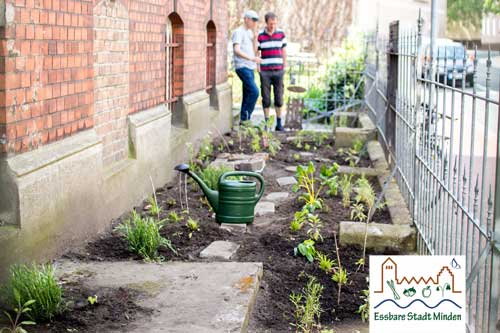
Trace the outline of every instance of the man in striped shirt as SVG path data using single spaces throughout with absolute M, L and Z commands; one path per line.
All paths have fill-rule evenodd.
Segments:
M 269 118 L 269 110 L 271 103 L 271 86 L 273 87 L 274 93 L 274 104 L 277 118 L 276 131 L 283 131 L 283 127 L 281 121 L 281 109 L 283 105 L 284 81 L 284 72 L 287 64 L 286 45 L 286 36 L 282 30 L 277 29 L 277 18 L 275 14 L 271 12 L 265 15 L 266 28 L 258 35 L 258 50 L 260 53 L 261 62 L 260 67 L 261 91 L 266 122 Z

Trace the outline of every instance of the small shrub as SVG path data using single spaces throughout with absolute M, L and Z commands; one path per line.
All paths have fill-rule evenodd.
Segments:
M 129 250 L 139 255 L 146 261 L 158 261 L 163 259 L 158 254 L 158 249 L 163 246 L 169 248 L 172 252 L 177 253 L 175 249 L 169 240 L 160 235 L 160 230 L 162 229 L 163 225 L 162 221 L 157 221 L 149 217 L 143 218 L 133 210 L 132 214 L 132 218 L 128 219 L 122 224 L 117 227 L 117 230 L 122 233 L 123 237 L 127 240 L 128 244 Z
M 218 183 L 220 178 L 224 173 L 232 171 L 230 168 L 223 166 L 216 167 L 212 166 L 208 166 L 199 173 L 199 177 L 213 190 L 218 190 Z
M 296 327 L 296 332 L 300 332 L 307 333 L 314 332 L 315 328 L 319 327 L 320 317 L 322 311 L 320 301 L 324 287 L 319 283 L 318 283 L 314 277 L 310 277 L 305 289 L 303 289 L 301 293 L 292 293 L 289 297 L 295 308 L 294 313 L 295 321 L 292 325 Z
M 55 276 L 53 266 L 50 264 L 41 265 L 33 264 L 31 265 L 15 265 L 11 267 L 9 279 L 4 289 L 3 298 L 6 305 L 12 308 L 18 308 L 20 304 L 28 306 L 31 310 L 27 311 L 26 315 L 31 319 L 38 322 L 42 322 L 49 321 L 62 310 L 62 289 L 58 284 Z

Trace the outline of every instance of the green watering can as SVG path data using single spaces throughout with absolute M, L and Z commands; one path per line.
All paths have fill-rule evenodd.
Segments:
M 241 171 L 227 172 L 222 175 L 218 182 L 218 187 L 219 191 L 212 190 L 194 173 L 190 171 L 188 164 L 180 164 L 175 167 L 176 170 L 186 174 L 193 178 L 200 186 L 208 200 L 216 215 L 216 220 L 218 223 L 239 224 L 249 224 L 253 222 L 254 218 L 254 209 L 264 192 L 265 186 L 263 177 L 259 173 Z M 233 176 L 245 176 L 257 178 L 260 183 L 260 189 L 257 194 L 257 186 L 256 182 L 247 180 L 226 180 L 226 178 Z

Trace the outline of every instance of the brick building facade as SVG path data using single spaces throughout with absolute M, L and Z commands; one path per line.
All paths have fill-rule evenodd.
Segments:
M 197 141 L 215 126 L 222 132 L 229 130 L 231 125 L 231 94 L 227 79 L 227 6 L 224 0 L 0 0 L 0 248 L 9 250 L 0 252 L 0 263 L 49 256 L 66 246 L 91 236 L 105 228 L 110 219 L 129 209 L 151 192 L 150 175 L 158 187 L 173 177 L 172 166 L 186 157 L 184 143 Z

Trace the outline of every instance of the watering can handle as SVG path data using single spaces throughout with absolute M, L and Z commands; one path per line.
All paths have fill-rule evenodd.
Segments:
M 260 189 L 258 194 L 256 194 L 255 199 L 256 204 L 259 201 L 263 194 L 265 189 L 265 185 L 264 178 L 259 174 L 254 172 L 240 171 L 235 171 L 233 172 L 228 172 L 223 174 L 219 180 L 219 182 L 220 182 L 224 181 L 226 177 L 237 176 L 244 176 L 253 177 L 258 179 L 260 183 Z

